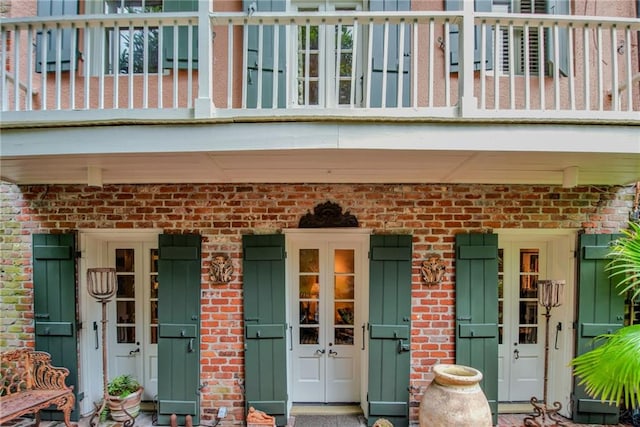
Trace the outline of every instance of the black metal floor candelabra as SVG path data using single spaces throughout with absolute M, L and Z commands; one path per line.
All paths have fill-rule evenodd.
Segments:
M 558 307 L 562 304 L 562 294 L 565 281 L 544 280 L 538 281 L 538 301 L 541 306 L 545 307 L 545 336 L 544 359 L 544 368 L 543 401 L 539 401 L 537 397 L 533 396 L 530 401 L 533 407 L 533 415 L 524 418 L 524 426 L 531 426 L 541 427 L 549 425 L 554 426 L 566 426 L 559 417 L 558 413 L 562 408 L 561 403 L 556 401 L 551 408 L 548 403 L 548 369 L 549 347 L 549 325 L 551 314 L 551 308 Z M 547 420 L 553 423 L 547 425 Z

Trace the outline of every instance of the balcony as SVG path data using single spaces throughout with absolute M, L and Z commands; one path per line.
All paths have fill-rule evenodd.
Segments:
M 189 12 L 13 18 L 1 21 L 1 86 L 3 127 L 21 127 L 35 124 L 99 122 L 192 121 L 348 119 L 417 120 L 503 120 L 528 122 L 579 122 L 624 124 L 640 122 L 640 79 L 637 44 L 640 19 L 530 14 L 475 13 L 471 10 L 453 11 L 290 13 L 221 13 L 202 10 Z

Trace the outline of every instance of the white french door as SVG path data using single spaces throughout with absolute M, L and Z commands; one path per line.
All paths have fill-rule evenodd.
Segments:
M 293 51 L 296 76 L 292 90 L 296 95 L 296 105 L 305 106 L 334 107 L 358 104 L 362 97 L 361 79 L 362 69 L 360 62 L 363 37 L 353 25 L 309 25 L 296 27 L 296 38 Z M 362 1 L 327 0 L 311 1 L 293 0 L 294 10 L 300 12 L 353 11 L 362 10 Z
M 515 242 L 501 243 L 499 250 L 499 400 L 507 402 L 527 401 L 533 396 L 542 396 L 544 371 L 544 324 L 541 309 L 538 303 L 538 281 L 546 278 L 546 269 L 547 245 L 545 241 Z
M 360 401 L 362 358 L 364 353 L 363 312 L 363 301 L 365 242 L 363 237 L 327 235 L 314 234 L 313 238 L 296 235 L 288 251 L 291 257 L 290 272 L 290 287 L 291 339 L 290 348 L 292 372 L 292 402 L 319 402 L 323 403 Z
M 135 242 L 109 242 L 107 251 L 108 265 L 116 267 L 117 287 L 115 298 L 108 305 L 108 369 L 110 378 L 122 374 L 129 374 L 138 380 L 145 388 L 143 400 L 152 400 L 157 393 L 158 284 L 157 277 L 157 266 L 158 254 L 157 245 Z

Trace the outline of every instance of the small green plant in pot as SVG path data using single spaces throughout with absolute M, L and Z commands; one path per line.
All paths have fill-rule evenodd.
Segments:
M 108 403 L 111 418 L 117 421 L 125 421 L 136 417 L 139 413 L 140 409 L 140 405 L 143 389 L 137 380 L 130 375 L 119 375 L 107 383 L 107 392 L 109 396 Z

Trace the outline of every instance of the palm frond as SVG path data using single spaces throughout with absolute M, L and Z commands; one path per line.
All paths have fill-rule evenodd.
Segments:
M 613 260 L 607 265 L 606 270 L 611 272 L 610 276 L 615 277 L 620 276 L 620 281 L 617 286 L 621 289 L 620 294 L 631 292 L 633 301 L 640 296 L 640 223 L 629 222 L 629 228 L 621 231 L 623 236 L 615 241 L 608 255 Z
M 571 364 L 574 368 L 574 374 L 581 379 L 579 384 L 584 385 L 587 393 L 595 398 L 618 405 L 623 401 L 628 409 L 640 406 L 640 325 L 625 326 L 612 334 L 603 335 L 595 340 L 604 342 L 600 346 L 573 359 Z

